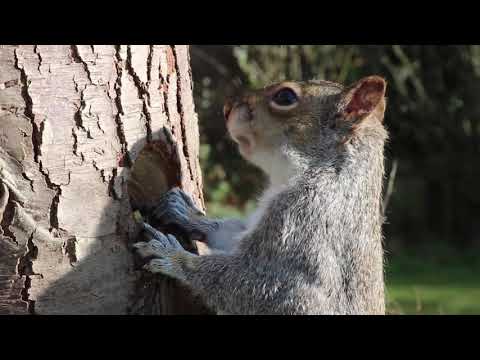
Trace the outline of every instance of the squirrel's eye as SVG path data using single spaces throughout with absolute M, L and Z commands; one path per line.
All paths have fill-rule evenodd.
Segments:
M 272 101 L 278 106 L 290 106 L 296 103 L 298 100 L 297 94 L 291 89 L 289 88 L 283 88 L 275 93 L 273 97 L 272 96 Z

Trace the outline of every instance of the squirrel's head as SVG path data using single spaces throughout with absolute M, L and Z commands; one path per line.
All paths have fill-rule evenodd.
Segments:
M 272 85 L 260 90 L 249 92 L 238 98 L 227 100 L 224 107 L 224 113 L 229 134 L 239 146 L 240 153 L 248 160 L 259 166 L 271 175 L 272 164 L 279 161 L 283 163 L 278 165 L 286 167 L 290 166 L 289 160 L 304 162 L 312 158 L 327 156 L 337 153 L 350 142 L 365 136 L 379 136 L 383 142 L 386 135 L 382 125 L 385 108 L 385 97 L 386 83 L 383 78 L 376 76 L 364 77 L 353 85 L 347 87 L 328 81 L 311 81 L 301 82 L 287 81 Z

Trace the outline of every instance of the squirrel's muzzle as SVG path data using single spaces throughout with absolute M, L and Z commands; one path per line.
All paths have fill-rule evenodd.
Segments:
M 224 104 L 223 111 L 224 117 L 226 122 L 228 123 L 231 114 L 233 109 L 239 107 L 246 107 L 248 110 L 248 114 L 249 120 L 252 120 L 256 99 L 255 95 L 251 94 L 247 94 L 243 96 L 238 98 L 227 98 Z
M 233 103 L 234 105 L 233 99 L 229 98 L 227 98 L 224 104 L 223 111 L 224 118 L 227 123 L 228 121 L 228 119 L 231 112 L 233 108 Z

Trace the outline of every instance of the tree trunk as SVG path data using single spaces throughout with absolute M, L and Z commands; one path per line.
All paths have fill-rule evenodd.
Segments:
M 148 277 L 138 269 L 128 245 L 138 240 L 139 230 L 132 217 L 132 209 L 147 210 L 163 192 L 176 184 L 192 195 L 199 208 L 203 208 L 202 181 L 198 160 L 199 136 L 192 95 L 192 83 L 187 46 L 148 45 L 128 46 L 0 46 L 0 314 L 139 314 L 206 313 L 207 309 L 187 292 L 168 279 Z

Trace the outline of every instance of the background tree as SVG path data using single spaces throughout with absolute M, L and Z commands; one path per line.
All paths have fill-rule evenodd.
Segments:
M 147 209 L 164 190 L 176 184 L 192 194 L 199 207 L 203 207 L 201 171 L 198 162 L 198 130 L 193 101 L 188 48 L 184 46 L 151 45 L 139 46 L 43 46 L 1 46 L 0 54 L 0 313 L 78 314 L 170 313 L 204 312 L 204 307 L 169 280 L 147 278 L 137 270 L 127 244 L 138 236 L 138 228 L 132 218 L 132 208 Z

